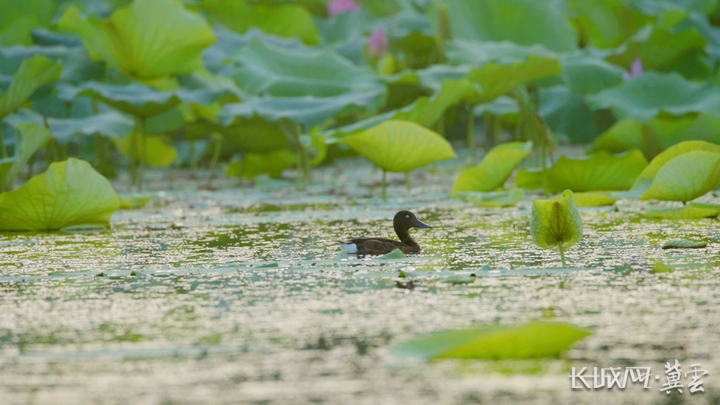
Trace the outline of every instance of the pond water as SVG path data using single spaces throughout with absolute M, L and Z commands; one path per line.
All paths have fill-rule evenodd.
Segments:
M 389 202 L 380 200 L 380 173 L 361 160 L 349 159 L 314 171 L 314 181 L 305 192 L 297 192 L 292 181 L 263 180 L 255 187 L 240 186 L 231 180 L 218 180 L 210 191 L 206 172 L 193 179 L 186 173 L 149 173 L 152 199 L 146 208 L 116 213 L 111 231 L 92 234 L 0 234 L 0 396 L 2 404 L 187 404 L 220 403 L 275 404 L 469 404 L 492 403 L 582 404 L 605 403 L 720 403 L 720 314 L 720 226 L 712 219 L 679 221 L 643 219 L 641 204 L 622 201 L 613 208 L 582 209 L 586 232 L 581 242 L 566 253 L 570 269 L 560 269 L 560 255 L 535 247 L 529 234 L 530 196 L 511 209 L 482 208 L 450 198 L 447 192 L 455 174 L 437 168 L 412 174 L 413 191 L 407 192 L 402 175 L 390 175 Z M 512 325 L 543 318 L 576 324 L 595 333 L 575 346 L 563 360 L 525 361 L 400 361 L 388 355 L 393 346 L 426 333 L 481 324 Z M 569 375 L 571 367 L 652 367 L 653 373 L 663 375 L 664 362 L 678 358 L 685 368 L 698 363 L 707 371 L 703 394 L 666 395 L 659 391 L 663 381 L 652 381 L 649 391 L 634 385 L 625 390 L 571 391 Z M 399 209 L 408 209 L 434 228 L 411 231 L 425 251 L 421 256 L 403 259 L 339 260 L 337 241 L 360 236 L 392 237 L 392 217 Z M 703 250 L 661 250 L 663 242 L 680 237 L 710 242 Z M 655 272 L 658 260 L 673 268 L 672 272 Z M 116 182 L 118 190 L 128 187 L 126 178 Z

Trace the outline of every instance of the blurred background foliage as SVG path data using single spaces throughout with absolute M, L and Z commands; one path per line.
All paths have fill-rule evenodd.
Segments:
M 280 176 L 285 168 L 297 167 L 300 187 L 310 180 L 311 167 L 355 153 L 343 139 L 390 120 L 407 120 L 439 133 L 456 147 L 469 147 L 475 164 L 475 147 L 489 148 L 507 141 L 533 141 L 535 153 L 548 154 L 559 144 L 584 144 L 590 154 L 604 151 L 615 154 L 637 149 L 648 160 L 681 141 L 701 140 L 720 144 L 720 27 L 720 0 L 132 0 L 0 0 L 0 184 L 5 192 L 37 172 L 39 167 L 78 156 L 108 178 L 129 171 L 135 188 L 141 188 L 146 167 L 209 167 L 214 176 L 224 166 L 227 175 L 251 179 L 262 174 Z

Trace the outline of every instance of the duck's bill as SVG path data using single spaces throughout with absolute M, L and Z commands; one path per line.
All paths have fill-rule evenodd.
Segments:
M 414 225 L 414 227 L 423 228 L 432 228 L 432 227 L 424 223 L 417 219 L 416 218 Z

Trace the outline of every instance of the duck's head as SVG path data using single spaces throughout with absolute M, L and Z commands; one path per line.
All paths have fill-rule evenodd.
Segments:
M 424 228 L 430 228 L 432 227 L 420 221 L 413 213 L 409 211 L 404 210 L 397 213 L 394 218 L 394 225 L 395 229 L 404 229 L 408 230 L 413 227 Z

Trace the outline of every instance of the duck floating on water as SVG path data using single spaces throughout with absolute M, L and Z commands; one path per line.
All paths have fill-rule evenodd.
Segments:
M 389 253 L 397 249 L 401 250 L 405 254 L 413 254 L 422 252 L 420 245 L 410 236 L 409 229 L 414 227 L 421 228 L 430 228 L 432 227 L 422 222 L 410 211 L 403 210 L 396 214 L 393 221 L 394 225 L 394 229 L 400 240 L 399 241 L 383 238 L 360 238 L 351 240 L 347 242 L 340 242 L 341 248 L 349 254 L 357 254 L 358 256 L 373 255 L 381 255 Z

